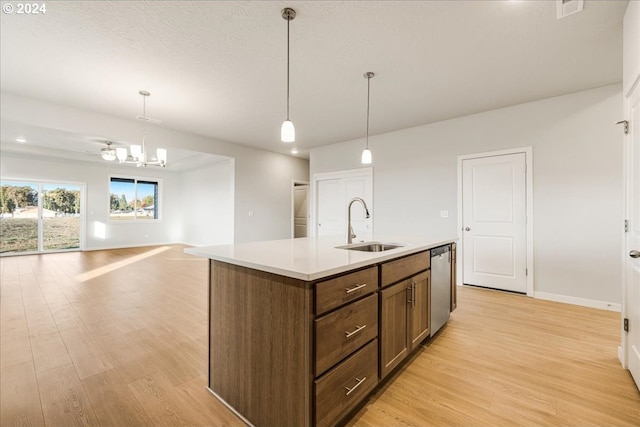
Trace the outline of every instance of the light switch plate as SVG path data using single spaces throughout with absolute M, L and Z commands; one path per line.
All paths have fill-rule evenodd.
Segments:
M 440 217 L 443 218 L 448 218 L 449 214 L 448 210 L 441 210 L 440 213 Z

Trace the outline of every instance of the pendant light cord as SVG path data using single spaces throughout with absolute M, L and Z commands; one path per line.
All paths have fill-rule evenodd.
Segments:
M 146 134 L 146 126 L 147 128 L 146 119 L 146 99 L 147 95 L 143 94 L 142 93 L 143 99 L 143 120 L 145 120 L 143 126 L 143 130 L 142 151 L 142 155 L 145 162 L 146 160 L 145 146 Z
M 289 96 L 290 98 L 289 91 L 289 84 L 290 76 L 289 78 L 290 68 L 290 19 L 287 19 L 287 121 L 289 121 Z
M 366 148 L 368 149 L 369 128 L 370 105 L 370 82 L 371 78 L 369 75 L 367 78 L 368 85 L 367 86 L 367 116 L 366 137 Z

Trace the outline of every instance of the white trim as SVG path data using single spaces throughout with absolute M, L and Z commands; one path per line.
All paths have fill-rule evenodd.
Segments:
M 527 225 L 526 229 L 527 249 L 526 262 L 528 273 L 526 278 L 527 296 L 534 297 L 534 272 L 533 243 L 533 224 L 534 220 L 533 213 L 533 179 L 532 172 L 533 170 L 532 159 L 533 161 L 532 146 L 526 147 L 463 155 L 459 155 L 457 162 L 457 225 L 459 246 L 458 249 L 458 259 L 463 261 L 457 263 L 457 284 L 462 284 L 463 277 L 462 276 L 464 257 L 460 256 L 463 252 L 463 247 L 462 232 L 463 224 L 462 211 L 463 207 L 462 198 L 462 161 L 466 160 L 479 158 L 522 153 L 525 153 L 526 175 L 526 209 Z
M 541 292 L 534 292 L 534 298 L 538 299 L 551 301 L 587 307 L 606 310 L 608 311 L 619 312 L 621 311 L 621 304 L 603 301 L 593 300 L 570 296 Z
M 627 318 L 627 256 L 626 252 L 627 242 L 627 234 L 621 226 L 621 251 L 620 255 L 622 260 L 621 264 L 622 272 L 622 290 L 620 333 L 621 339 L 618 355 L 621 364 L 624 369 L 628 369 L 628 335 L 624 328 L 622 319 Z M 622 138 L 623 148 L 622 153 L 623 177 L 622 192 L 623 196 L 622 205 L 622 217 L 621 225 L 624 221 L 629 219 L 629 186 L 632 156 L 631 155 L 631 134 L 626 134 L 622 133 Z M 623 117 L 630 119 L 630 96 L 632 92 L 631 90 L 628 95 L 623 98 L 624 104 Z
M 618 355 L 621 364 L 624 369 L 629 369 L 629 353 L 628 334 L 624 329 L 623 319 L 628 318 L 629 305 L 627 291 L 628 269 L 627 241 L 628 237 L 626 232 L 621 230 L 622 240 L 621 250 L 622 264 L 622 296 L 620 330 L 621 340 Z M 631 196 L 629 183 L 632 179 L 631 175 L 633 167 L 632 148 L 632 132 L 626 134 L 622 133 L 623 151 L 623 157 L 622 161 L 623 167 L 623 216 L 622 220 L 630 220 L 631 213 L 630 202 Z M 623 95 L 623 118 L 627 120 L 631 120 L 631 106 L 632 100 L 635 90 L 640 90 L 640 75 L 638 75 L 627 93 Z M 630 126 L 635 125 L 630 122 Z
M 308 223 L 308 237 L 317 237 L 317 185 L 318 181 L 333 179 L 340 179 L 356 177 L 360 176 L 371 177 L 372 187 L 372 200 L 373 198 L 373 167 L 368 167 L 366 168 L 362 168 L 340 171 L 317 173 L 314 174 L 312 179 L 310 191 L 311 209 L 311 214 L 310 223 Z M 373 199 L 371 202 L 370 210 L 373 211 Z
M 624 354 L 622 346 L 618 346 L 617 349 L 617 353 L 619 361 L 624 365 L 624 362 L 627 360 L 624 358 Z M 626 367 L 625 368 L 626 370 Z

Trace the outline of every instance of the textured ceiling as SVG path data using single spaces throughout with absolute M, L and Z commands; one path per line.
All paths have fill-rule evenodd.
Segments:
M 296 124 L 297 146 L 304 157 L 312 147 L 364 137 L 366 121 L 366 70 L 377 73 L 371 82 L 371 135 L 619 82 L 622 76 L 622 18 L 628 1 L 585 1 L 584 11 L 557 21 L 555 1 L 291 1 L 98 1 L 46 2 L 46 15 L 1 14 L 1 91 L 132 120 L 141 111 L 140 88 L 152 92 L 147 104 L 148 115 L 162 120 L 162 126 L 287 154 L 291 146 L 279 141 L 279 128 L 286 115 L 286 23 L 279 13 L 288 5 L 298 12 L 291 24 L 291 119 Z

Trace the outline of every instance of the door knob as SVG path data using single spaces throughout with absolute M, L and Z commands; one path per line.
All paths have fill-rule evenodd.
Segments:
M 466 227 L 465 230 L 466 231 L 470 231 L 471 230 L 470 227 Z
M 640 251 L 636 250 L 632 250 L 629 252 L 629 256 L 633 258 L 640 258 Z

